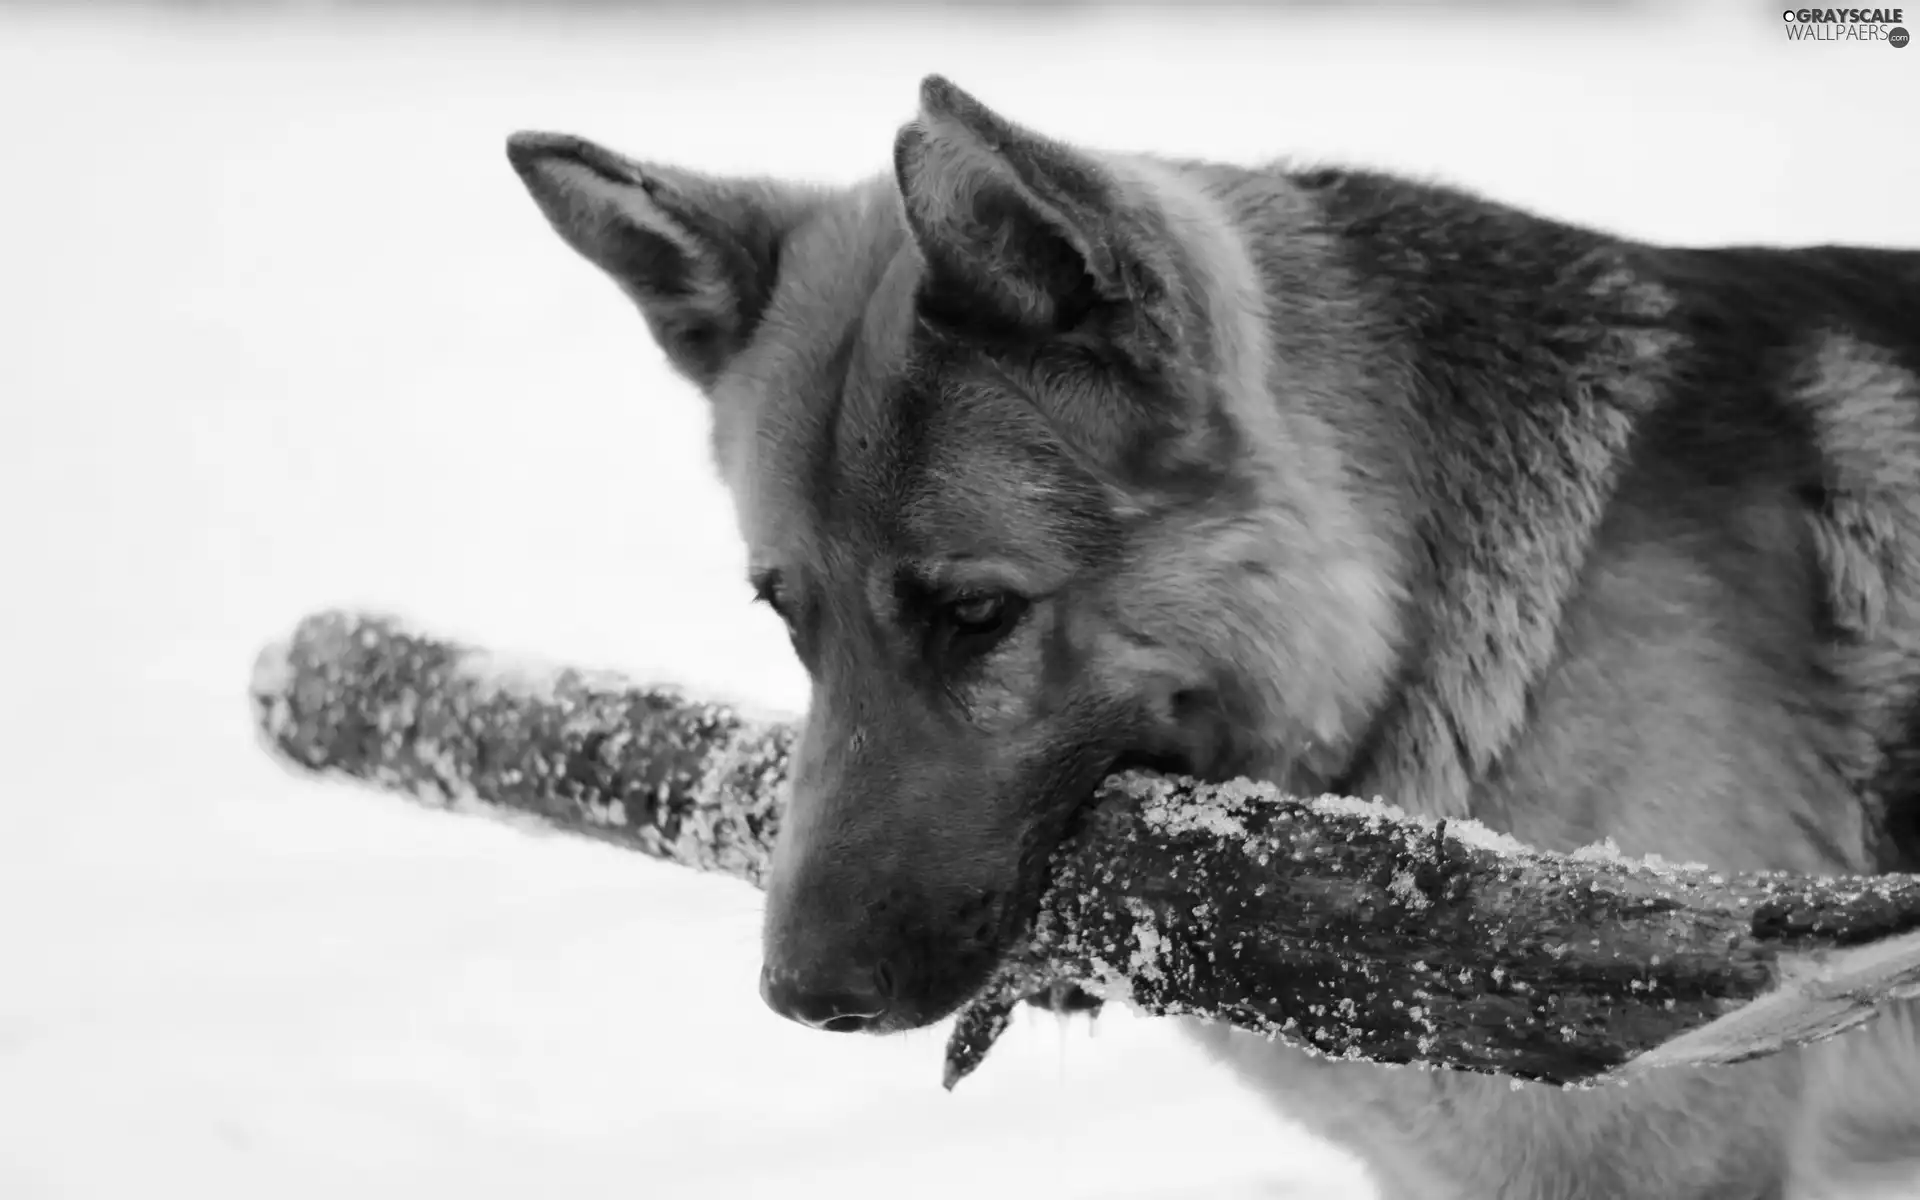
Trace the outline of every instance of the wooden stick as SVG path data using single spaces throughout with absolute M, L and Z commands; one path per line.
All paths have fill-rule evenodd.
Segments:
M 945 1071 L 949 1088 L 982 1060 L 1019 999 L 1077 988 L 1157 1014 L 1192 1014 L 1228 1022 L 1344 1059 L 1420 1063 L 1568 1084 L 1666 1065 L 1734 1062 L 1831 1035 L 1870 1018 L 1882 1001 L 1920 994 L 1920 879 L 1904 876 L 1820 879 L 1773 873 L 1737 876 L 1622 857 L 1604 848 L 1560 856 L 1531 850 L 1472 822 L 1433 822 L 1378 803 L 1331 797 L 1296 799 L 1248 782 L 1219 785 L 1136 773 L 1109 778 L 1059 849 L 1030 935 L 955 1023 Z M 445 806 L 495 812 L 615 842 L 654 857 L 762 884 L 778 827 L 793 728 L 612 674 L 524 665 L 413 632 L 391 618 L 332 611 L 304 620 L 290 641 L 262 652 L 251 687 L 259 731 L 273 754 L 305 770 L 341 775 Z

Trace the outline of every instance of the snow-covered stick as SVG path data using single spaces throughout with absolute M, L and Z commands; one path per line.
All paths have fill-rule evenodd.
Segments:
M 1377 803 L 1327 797 L 1302 801 L 1247 782 L 1218 786 L 1135 773 L 1109 779 L 1059 849 L 1029 937 L 957 1020 L 947 1052 L 948 1087 L 979 1063 L 1020 999 L 1074 985 L 1154 1014 L 1191 1014 L 1231 1023 L 1338 1057 L 1394 1064 L 1422 1063 L 1559 1083 L 1589 1082 L 1662 1065 L 1734 1062 L 1830 1035 L 1871 1018 L 1880 1002 L 1920 994 L 1920 879 L 1904 876 L 1822 879 L 1776 874 L 1726 876 L 1700 868 L 1627 860 L 1603 847 L 1562 856 L 1533 851 L 1471 822 L 1432 822 Z M 652 856 L 761 883 L 777 829 L 793 729 L 610 673 L 509 664 L 489 654 L 414 632 L 388 617 L 337 612 L 315 615 L 258 660 L 251 690 L 261 737 L 274 754 L 305 770 L 348 776 L 440 805 L 490 811 L 616 842 Z

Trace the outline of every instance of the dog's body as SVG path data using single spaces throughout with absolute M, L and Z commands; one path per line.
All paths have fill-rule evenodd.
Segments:
M 1920 831 L 1920 252 L 1653 248 L 1554 223 L 1437 187 L 1352 171 L 1252 169 L 1077 151 L 1013 126 L 940 80 L 930 80 L 888 178 L 840 191 L 713 179 L 635 163 L 576 139 L 522 134 L 510 154 L 557 230 L 631 294 L 676 365 L 713 399 L 715 458 L 734 496 L 759 592 L 782 612 L 816 687 L 769 897 L 766 993 L 781 1012 L 826 1028 L 905 1029 L 945 1016 L 979 982 L 1027 914 L 1059 827 L 1116 763 L 1383 797 L 1422 813 L 1475 817 L 1549 850 L 1598 842 L 1721 867 L 1831 873 L 1914 868 Z M 1392 1197 L 1810 1197 L 1920 1177 L 1920 1013 L 1911 1005 L 1835 1042 L 1741 1066 L 1577 1093 L 1471 1075 L 1326 1063 L 1245 1034 L 1193 1030 L 1285 1112 L 1360 1154 Z

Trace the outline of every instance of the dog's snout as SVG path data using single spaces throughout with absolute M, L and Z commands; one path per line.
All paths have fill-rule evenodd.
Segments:
M 763 967 L 760 982 L 761 997 L 774 1012 L 793 1021 L 830 1032 L 858 1032 L 871 1029 L 886 1015 L 891 997 L 892 972 L 884 965 L 873 971 L 810 974 L 777 970 L 770 965 Z

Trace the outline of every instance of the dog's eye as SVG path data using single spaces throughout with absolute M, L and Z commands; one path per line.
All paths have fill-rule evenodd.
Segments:
M 951 649 L 961 655 L 972 656 L 986 652 L 1011 630 L 1025 611 L 1026 600 L 1009 593 L 984 593 L 958 597 L 945 603 L 939 610 L 938 621 Z
M 779 578 L 771 573 L 753 579 L 754 601 L 768 606 L 787 624 L 792 625 L 792 619 L 786 605 Z

